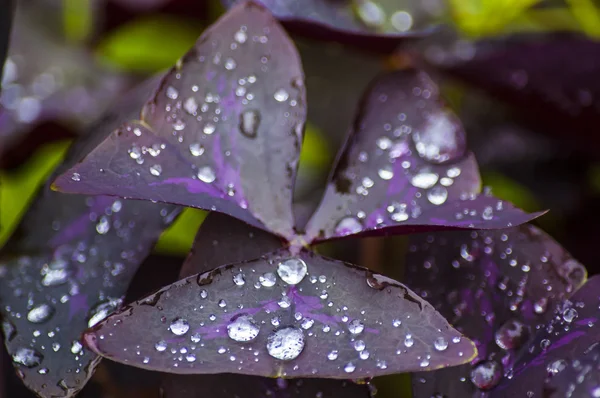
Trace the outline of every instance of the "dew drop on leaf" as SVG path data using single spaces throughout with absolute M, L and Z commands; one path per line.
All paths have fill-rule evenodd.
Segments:
M 207 183 L 211 183 L 215 181 L 216 177 L 215 173 L 211 167 L 209 166 L 203 166 L 198 169 L 197 176 L 201 181 Z
M 229 337 L 233 340 L 239 342 L 248 342 L 254 340 L 258 336 L 260 329 L 259 327 L 251 316 L 242 314 L 235 317 L 227 326 L 227 332 Z
M 300 355 L 304 348 L 305 342 L 304 332 L 298 328 L 289 326 L 276 330 L 270 334 L 267 339 L 267 351 L 273 358 L 286 361 L 295 359 Z
M 335 229 L 337 235 L 343 236 L 358 233 L 362 231 L 363 227 L 361 223 L 357 218 L 353 217 L 345 217 L 338 223 Z
M 432 187 L 437 183 L 438 179 L 438 174 L 428 171 L 422 171 L 414 175 L 411 179 L 411 184 L 415 187 L 424 189 L 428 189 Z
M 287 100 L 289 97 L 289 95 L 287 91 L 283 89 L 280 89 L 276 91 L 274 95 L 275 100 L 279 102 L 283 102 Z
M 529 331 L 527 326 L 517 320 L 508 320 L 495 332 L 495 341 L 498 346 L 499 347 L 505 350 L 511 350 L 519 347 L 529 336 Z
M 440 336 L 434 341 L 434 348 L 438 351 L 445 351 L 448 347 L 448 342 L 445 338 Z
M 239 128 L 241 133 L 245 136 L 249 138 L 254 138 L 257 136 L 258 130 L 261 120 L 260 113 L 256 110 L 246 110 L 240 114 L 240 119 Z
M 161 340 L 155 344 L 155 347 L 156 351 L 161 352 L 165 351 L 167 347 L 167 343 L 165 341 Z
M 492 360 L 490 361 L 485 361 L 481 362 L 474 367 L 471 372 L 470 377 L 473 384 L 477 387 L 482 390 L 488 390 L 494 387 L 499 383 L 502 378 L 503 371 L 502 370 L 502 366 L 497 362 Z
M 448 197 L 448 192 L 445 187 L 437 186 L 429 190 L 427 194 L 427 199 L 428 197 L 429 202 L 435 205 L 440 205 L 444 203 Z
M 307 273 L 307 266 L 305 262 L 301 259 L 295 258 L 291 258 L 284 260 L 280 261 L 277 268 L 277 272 L 280 278 L 286 283 L 291 285 L 295 285 L 301 282 Z
M 43 355 L 36 351 L 30 348 L 18 348 L 12 356 L 13 362 L 24 366 L 28 368 L 32 368 L 40 365 L 43 360 Z
M 28 321 L 36 324 L 43 323 L 49 320 L 53 315 L 55 311 L 54 307 L 48 304 L 44 303 L 39 305 L 38 305 L 33 308 L 28 312 L 27 317 Z
M 268 272 L 260 276 L 259 279 L 260 284 L 265 287 L 271 287 L 275 285 L 276 281 L 276 277 L 274 273 Z
M 356 335 L 361 334 L 364 330 L 364 323 L 357 319 L 353 319 L 355 320 L 350 321 L 348 325 L 348 329 L 351 334 Z
M 204 152 L 205 151 L 203 146 L 198 143 L 192 143 L 191 145 L 190 143 L 189 149 L 191 154 L 196 157 L 201 156 Z
M 180 336 L 186 334 L 189 330 L 190 327 L 188 322 L 185 319 L 181 318 L 176 318 L 176 319 L 172 321 L 169 327 L 169 330 L 174 334 Z

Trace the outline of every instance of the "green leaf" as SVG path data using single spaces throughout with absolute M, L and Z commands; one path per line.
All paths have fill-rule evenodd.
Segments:
M 168 229 L 164 231 L 156 245 L 154 251 L 161 254 L 178 255 L 186 256 L 193 244 L 194 238 L 199 228 L 209 212 L 191 208 L 186 208 L 174 223 Z
M 103 61 L 122 70 L 141 73 L 153 73 L 170 67 L 185 53 L 193 46 L 203 29 L 198 23 L 179 18 L 163 15 L 148 17 L 143 17 L 122 26 L 106 35 L 98 46 L 97 51 Z

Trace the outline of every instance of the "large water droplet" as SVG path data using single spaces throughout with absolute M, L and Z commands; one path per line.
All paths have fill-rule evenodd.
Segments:
M 498 384 L 502 377 L 502 366 L 498 362 L 494 361 L 483 361 L 476 365 L 471 371 L 470 378 L 473 384 L 480 389 L 484 390 L 488 390 L 494 387 Z
M 301 329 L 289 326 L 276 330 L 268 336 L 267 343 L 267 352 L 274 358 L 286 361 L 292 360 L 298 357 L 301 353 L 305 344 L 305 339 L 303 331 Z
M 169 327 L 169 330 L 174 334 L 179 336 L 183 335 L 188 332 L 190 328 L 189 324 L 186 319 L 180 318 L 176 318 L 176 319 L 172 321 Z
M 271 287 L 275 285 L 276 281 L 276 277 L 274 273 L 268 272 L 259 277 L 259 281 L 262 286 L 267 287 Z
M 509 350 L 517 348 L 529 337 L 529 331 L 527 326 L 517 320 L 509 320 L 502 325 L 495 333 L 495 341 L 498 346 L 499 347 L 505 350 Z
M 448 342 L 444 337 L 440 336 L 434 341 L 434 348 L 438 351 L 445 351 L 448 347 Z
M 286 90 L 282 89 L 280 89 L 276 91 L 274 95 L 275 100 L 279 102 L 283 102 L 287 100 L 289 98 L 289 94 Z
M 258 130 L 261 120 L 260 113 L 256 110 L 246 110 L 240 114 L 240 119 L 239 128 L 241 133 L 245 136 L 250 138 L 254 138 L 257 136 Z
M 563 316 L 563 320 L 568 323 L 571 323 L 578 315 L 577 311 L 573 308 L 569 308 L 565 309 L 562 316 Z
M 280 261 L 277 268 L 277 272 L 280 278 L 286 283 L 291 285 L 295 285 L 301 282 L 307 273 L 307 266 L 305 262 L 301 259 L 295 258 L 291 258 L 284 260 Z
M 203 166 L 198 169 L 197 176 L 201 181 L 207 183 L 211 183 L 215 181 L 216 177 L 215 173 L 211 167 L 209 166 Z
M 254 340 L 258 336 L 260 329 L 259 327 L 251 316 L 242 314 L 233 318 L 231 322 L 227 326 L 227 332 L 230 338 L 235 341 L 240 342 L 248 342 Z
M 43 323 L 47 321 L 51 318 L 55 311 L 54 307 L 48 304 L 44 303 L 37 306 L 33 308 L 28 312 L 27 317 L 28 321 L 38 324 Z
M 30 348 L 18 348 L 12 355 L 13 362 L 24 366 L 28 368 L 32 368 L 40 365 L 43 360 L 43 355 L 36 351 Z
M 445 187 L 437 186 L 429 190 L 427 194 L 427 199 L 428 197 L 429 202 L 435 205 L 440 205 L 444 203 L 447 199 L 448 195 L 448 192 Z
M 90 311 L 91 315 L 88 322 L 88 327 L 93 327 L 104 319 L 118 307 L 121 305 L 122 301 L 121 299 L 109 299 L 108 301 L 102 302 L 98 304 Z
M 415 175 L 411 179 L 411 184 L 417 188 L 428 189 L 432 187 L 437 183 L 438 179 L 438 174 L 428 171 L 422 171 Z
M 197 143 L 191 143 L 189 147 L 190 152 L 194 157 L 200 156 L 205 152 L 204 148 L 201 144 Z
M 351 217 L 346 217 L 341 220 L 337 225 L 335 229 L 336 234 L 341 236 L 353 234 L 361 232 L 363 230 L 363 226 L 357 218 L 350 216 Z
M 155 348 L 158 352 L 162 352 L 166 350 L 167 346 L 167 344 L 163 339 L 155 344 Z
M 364 330 L 364 323 L 358 319 L 353 319 L 355 320 L 350 321 L 348 325 L 348 329 L 351 334 L 356 335 L 361 334 Z

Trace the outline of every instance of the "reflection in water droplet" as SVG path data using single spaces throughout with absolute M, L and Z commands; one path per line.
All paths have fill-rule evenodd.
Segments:
M 361 232 L 363 228 L 361 222 L 357 218 L 353 217 L 345 217 L 338 223 L 335 229 L 336 234 L 340 236 L 348 235 L 357 233 Z
M 301 282 L 307 273 L 307 266 L 305 262 L 301 259 L 295 258 L 291 258 L 284 260 L 280 261 L 277 268 L 277 272 L 280 278 L 286 283 L 291 285 L 295 285 Z
M 271 287 L 275 285 L 276 281 L 276 277 L 274 273 L 268 272 L 259 277 L 259 281 L 262 286 L 267 287 Z
M 177 319 L 173 320 L 169 327 L 169 330 L 174 334 L 179 336 L 183 335 L 188 332 L 190 327 L 188 322 L 185 319 L 181 318 L 175 318 Z
M 435 205 L 439 205 L 443 204 L 446 200 L 448 196 L 448 192 L 445 187 L 437 186 L 429 190 L 427 194 L 427 199 L 428 197 L 429 202 Z
M 484 390 L 488 390 L 494 387 L 498 384 L 502 377 L 502 366 L 498 362 L 494 361 L 483 361 L 476 365 L 471 371 L 470 378 L 473 384 L 480 389 Z
M 440 336 L 434 341 L 434 348 L 438 351 L 445 351 L 448 347 L 448 342 L 445 338 Z
M 211 167 L 209 166 L 203 166 L 198 169 L 197 176 L 201 181 L 207 183 L 211 183 L 215 181 L 216 177 L 215 173 Z
M 53 315 L 55 311 L 54 307 L 53 307 L 48 304 L 44 303 L 37 306 L 33 308 L 28 312 L 27 317 L 28 321 L 38 324 L 43 323 L 49 320 Z
M 162 166 L 157 164 L 150 167 L 150 173 L 154 176 L 160 176 L 162 172 Z
M 304 348 L 305 342 L 304 332 L 301 329 L 289 326 L 279 329 L 269 335 L 267 341 L 267 352 L 274 358 L 287 361 L 292 360 L 298 357 Z
M 81 175 L 78 173 L 73 173 L 71 177 L 72 180 L 76 182 L 80 181 L 81 179 Z
M 393 170 L 391 166 L 386 166 L 378 170 L 378 174 L 381 179 L 385 180 L 389 180 L 393 178 L 394 174 Z
M 486 206 L 482 212 L 482 219 L 487 220 L 492 220 L 493 218 L 493 208 L 490 206 Z
M 185 102 L 183 106 L 185 111 L 190 114 L 193 115 L 197 112 L 198 108 L 198 104 L 194 97 L 189 97 Z
M 347 373 L 351 373 L 355 371 L 356 367 L 351 361 L 344 366 L 344 371 Z
M 522 343 L 528 339 L 529 335 L 529 331 L 528 327 L 518 320 L 508 320 L 495 332 L 495 341 L 498 346 L 499 347 L 505 350 L 510 350 L 518 348 Z
M 241 314 L 241 315 L 234 317 L 231 322 L 227 326 L 227 332 L 229 337 L 233 340 L 239 342 L 248 342 L 254 340 L 258 336 L 260 329 L 254 320 L 250 315 Z
M 577 311 L 573 308 L 568 308 L 566 309 L 565 309 L 562 315 L 565 322 L 570 323 L 575 319 L 578 315 Z
M 43 360 L 43 355 L 36 351 L 30 348 L 18 348 L 12 355 L 13 362 L 17 364 L 22 365 L 28 368 L 32 368 L 40 365 Z
M 411 179 L 411 184 L 415 187 L 424 189 L 428 189 L 432 187 L 437 183 L 438 179 L 438 174 L 428 171 L 424 170 L 415 175 Z
M 155 344 L 155 348 L 158 352 L 162 352 L 166 350 L 167 346 L 167 344 L 163 339 Z
M 256 110 L 246 110 L 240 114 L 240 119 L 239 128 L 241 133 L 245 136 L 250 138 L 254 138 L 257 136 L 258 130 L 261 120 L 260 113 Z
M 189 147 L 190 152 L 194 157 L 201 156 L 204 152 L 204 147 L 198 143 L 191 143 Z
M 353 319 L 355 320 L 350 321 L 348 325 L 348 329 L 351 334 L 356 335 L 361 334 L 364 330 L 364 323 L 358 319 Z

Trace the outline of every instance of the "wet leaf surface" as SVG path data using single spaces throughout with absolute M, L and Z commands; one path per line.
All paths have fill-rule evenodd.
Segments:
M 0 90 L 1 90 L 3 81 L 2 81 L 1 77 L 3 74 L 3 68 L 8 48 L 11 30 L 12 20 L 12 13 L 8 10 L 10 10 L 14 7 L 13 0 L 3 0 L 0 4 L 0 8 L 4 10 L 0 19 Z
M 89 326 L 95 324 L 121 305 L 123 296 L 138 266 L 145 258 L 162 231 L 173 221 L 180 210 L 174 206 L 154 204 L 150 202 L 130 201 L 104 196 L 89 197 L 52 192 L 47 184 L 40 194 L 15 233 L 0 253 L 0 300 L 6 346 L 18 373 L 28 387 L 43 397 L 72 396 L 83 387 L 92 374 L 99 358 L 80 343 L 81 334 Z M 153 85 L 151 81 L 116 104 L 114 113 L 109 113 L 93 127 L 87 139 L 73 147 L 66 163 L 58 168 L 64 170 L 76 159 L 121 123 L 123 114 L 131 116 L 141 106 L 139 98 L 147 98 L 148 89 Z
M 312 29 L 324 29 L 351 35 L 368 37 L 372 41 L 377 38 L 385 37 L 397 39 L 407 37 L 422 36 L 432 31 L 434 18 L 444 11 L 442 2 L 431 2 L 427 3 L 409 0 L 388 0 L 364 1 L 342 0 L 338 1 L 318 0 L 306 0 L 300 3 L 292 0 L 260 0 L 276 17 L 283 21 L 306 23 L 312 25 Z M 242 1 L 241 0 L 221 0 L 227 8 Z
M 579 397 L 593 397 L 600 392 L 598 374 L 593 368 L 598 368 L 598 348 L 600 340 L 600 276 L 594 276 L 566 302 L 558 308 L 551 320 L 537 332 L 529 345 L 521 350 L 518 360 L 508 372 L 511 378 L 505 378 L 491 394 L 491 398 L 527 396 L 540 396 L 556 398 Z
M 8 56 L 4 69 L 3 90 L 0 100 L 0 156 L 7 154 L 12 146 L 18 144 L 24 139 L 44 141 L 45 137 L 26 137 L 28 132 L 35 126 L 41 123 L 55 121 L 81 128 L 98 118 L 106 108 L 124 88 L 126 83 L 125 79 L 97 65 L 92 58 L 84 49 L 66 45 L 62 40 L 58 38 L 60 17 L 46 7 L 39 4 L 32 5 L 26 2 L 19 2 L 15 18 Z M 59 139 L 66 135 L 63 130 Z
M 320 206 L 307 226 L 307 240 L 320 240 L 362 233 L 405 233 L 436 229 L 492 229 L 518 225 L 537 217 L 542 213 L 528 215 L 505 202 L 488 195 L 477 195 L 480 190 L 480 180 L 476 162 L 473 156 L 466 148 L 465 134 L 459 119 L 441 103 L 437 86 L 423 71 L 407 70 L 385 75 L 375 82 L 365 96 L 349 140 L 342 152 Z
M 142 121 L 132 121 L 113 134 L 85 159 L 57 180 L 56 184 L 61 191 L 82 193 L 121 195 L 132 198 L 162 201 L 228 213 L 247 222 L 287 237 L 293 235 L 292 192 L 302 139 L 302 131 L 305 119 L 305 96 L 301 64 L 296 50 L 287 35 L 265 9 L 248 2 L 233 9 L 202 35 L 194 47 L 163 80 L 158 90 L 142 111 Z
M 501 379 L 504 372 L 514 361 L 518 350 L 526 344 L 537 328 L 553 316 L 553 309 L 584 282 L 586 272 L 584 268 L 550 237 L 534 226 L 526 226 L 493 232 L 477 231 L 447 232 L 413 237 L 411 241 L 407 269 L 407 281 L 422 297 L 430 302 L 455 327 L 476 343 L 479 355 L 469 364 L 427 373 L 420 372 L 413 375 L 413 389 L 415 398 L 428 398 L 438 395 L 452 397 L 480 397 L 484 390 L 494 387 Z
M 324 258 L 314 253 L 302 251 L 296 257 L 283 250 L 262 259 L 218 268 L 210 272 L 187 278 L 125 308 L 85 334 L 85 341 L 91 349 L 110 359 L 133 366 L 170 373 L 193 374 L 235 373 L 272 377 L 298 377 L 359 378 L 418 370 L 427 370 L 468 362 L 476 354 L 472 343 L 458 334 L 431 306 L 397 282 L 355 266 Z M 195 303 L 182 309 L 184 303 Z
M 184 375 L 166 374 L 163 379 L 162 388 L 164 398 L 180 398 L 204 396 L 249 398 L 269 396 L 278 397 L 307 397 L 311 396 L 334 397 L 341 393 L 349 397 L 371 397 L 369 385 L 358 385 L 346 381 L 319 379 L 299 379 L 287 381 L 248 375 L 232 374 L 204 375 Z M 229 216 L 214 212 L 207 217 L 196 238 L 193 251 L 182 268 L 181 277 L 187 277 L 197 273 L 209 271 L 221 265 L 237 262 L 250 258 L 256 258 L 280 248 L 282 243 L 275 237 L 261 230 L 249 226 Z

